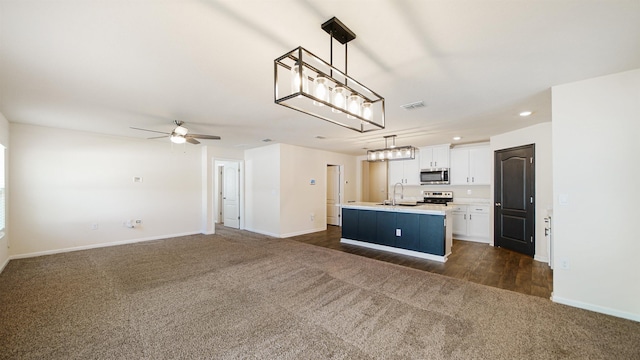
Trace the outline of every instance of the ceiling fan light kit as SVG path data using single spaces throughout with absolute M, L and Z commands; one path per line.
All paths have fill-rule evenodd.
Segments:
M 184 121 L 174 120 L 174 122 L 177 127 L 170 133 L 159 131 L 139 128 L 133 127 L 129 127 L 132 129 L 163 134 L 166 136 L 157 136 L 148 139 L 153 139 L 169 137 L 171 142 L 177 144 L 183 144 L 187 142 L 191 144 L 201 144 L 197 139 L 220 140 L 220 136 L 213 135 L 193 134 L 188 134 L 188 129 L 184 125 Z
M 396 146 L 395 141 L 397 135 L 390 135 L 384 136 L 385 142 L 385 149 L 367 150 L 367 161 L 372 162 L 390 161 L 397 160 L 406 160 L 415 159 L 416 148 L 410 145 L 404 146 Z M 389 138 L 392 140 L 392 144 L 390 146 L 388 143 Z
M 182 135 L 174 134 L 170 136 L 170 141 L 173 143 L 178 144 L 182 144 L 186 142 L 186 138 Z
M 331 59 L 328 63 L 302 47 L 298 47 L 274 60 L 274 97 L 275 103 L 330 122 L 362 133 L 385 128 L 385 111 L 384 98 L 354 79 L 347 75 L 347 44 L 357 36 L 334 16 L 320 27 L 330 35 L 330 45 Z M 344 72 L 333 66 L 333 39 L 338 41 L 345 46 L 345 68 Z

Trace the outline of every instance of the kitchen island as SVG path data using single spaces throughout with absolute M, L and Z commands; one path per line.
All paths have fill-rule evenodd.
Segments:
M 447 258 L 451 253 L 452 239 L 452 224 L 451 209 L 444 205 L 389 205 L 361 202 L 342 204 L 342 243 L 355 245 L 442 262 L 446 262 Z

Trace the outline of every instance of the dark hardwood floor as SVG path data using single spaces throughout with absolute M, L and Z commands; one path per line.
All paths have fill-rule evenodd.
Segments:
M 551 296 L 553 278 L 552 271 L 548 265 L 534 260 L 529 256 L 501 248 L 493 247 L 487 244 L 457 240 L 453 241 L 452 253 L 449 257 L 447 262 L 443 263 L 340 243 L 341 233 L 341 228 L 337 226 L 329 226 L 326 231 L 303 235 L 290 238 L 294 240 L 371 258 L 455 278 L 535 296 L 547 298 Z

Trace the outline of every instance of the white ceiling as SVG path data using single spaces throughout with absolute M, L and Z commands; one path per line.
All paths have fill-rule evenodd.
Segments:
M 191 132 L 220 135 L 221 141 L 205 140 L 204 144 L 242 148 L 266 145 L 262 139 L 353 154 L 365 154 L 364 148 L 383 148 L 383 135 L 398 134 L 397 144 L 416 146 L 483 141 L 496 134 L 551 120 L 550 86 L 640 68 L 640 1 L 537 0 L 501 1 L 477 0 L 395 0 L 251 0 L 217 1 L 213 0 L 49 1 L 0 0 L 0 111 L 9 121 L 132 137 L 146 137 L 154 135 L 128 128 L 132 126 L 170 132 L 174 118 L 185 121 Z M 274 59 L 300 45 L 329 61 L 329 36 L 319 26 L 334 15 L 358 35 L 349 45 L 348 74 L 385 97 L 387 128 L 364 135 L 274 104 L 273 83 Z M 423 100 L 427 107 L 410 111 L 399 108 L 403 104 Z M 526 119 L 518 116 L 523 109 L 535 112 Z M 464 138 L 457 142 L 451 139 L 455 134 Z M 342 64 L 343 58 L 334 57 L 334 63 Z M 333 51 L 343 51 L 336 41 Z

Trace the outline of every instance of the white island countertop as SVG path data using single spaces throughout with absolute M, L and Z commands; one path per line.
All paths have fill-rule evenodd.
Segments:
M 400 205 L 384 205 L 379 203 L 367 202 L 354 202 L 352 203 L 342 204 L 342 208 L 346 208 L 364 210 L 384 211 L 422 214 L 439 215 L 445 215 L 453 209 L 450 207 L 445 205 L 419 204 L 414 206 Z

